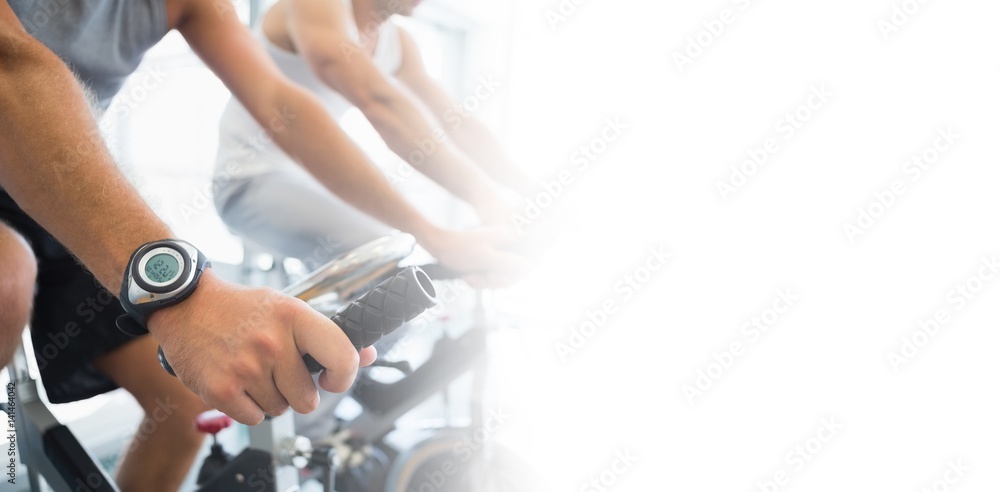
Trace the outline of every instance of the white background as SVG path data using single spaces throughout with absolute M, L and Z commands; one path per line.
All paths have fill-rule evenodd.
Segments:
M 954 461 L 972 468 L 948 490 L 996 490 L 1000 484 L 998 362 L 999 278 L 988 282 L 959 310 L 948 293 L 975 276 L 983 259 L 1000 253 L 997 213 L 1000 58 L 999 4 L 982 0 L 929 0 L 886 38 L 880 30 L 903 0 L 662 2 L 645 0 L 518 0 L 512 3 L 457 0 L 437 3 L 472 19 L 479 49 L 466 55 L 460 95 L 472 93 L 478 75 L 493 74 L 504 83 L 479 114 L 501 134 L 519 163 L 545 183 L 568 170 L 574 181 L 555 194 L 534 226 L 561 232 L 527 281 L 498 295 L 502 308 L 522 321 L 518 339 L 497 351 L 500 406 L 513 417 L 502 438 L 549 479 L 549 491 L 591 491 L 594 478 L 616 491 L 881 491 L 930 489 Z M 147 197 L 199 173 L 206 183 L 214 156 L 214 119 L 225 100 L 225 89 L 201 68 L 170 65 L 177 47 L 166 46 L 161 61 L 169 75 L 162 90 L 153 90 L 121 134 L 146 154 L 120 156 L 140 170 L 152 167 L 164 181 L 137 183 Z M 952 320 L 897 372 L 887 356 L 940 308 Z M 725 201 L 716 187 L 769 137 L 781 147 Z M 854 243 L 843 230 L 896 179 L 907 189 Z M 779 289 L 790 289 L 799 299 L 754 343 L 740 329 L 772 304 Z M 808 101 L 812 87 L 824 87 L 834 95 L 787 140 L 774 123 Z M 914 182 L 902 169 L 949 127 L 961 137 Z M 735 341 L 746 349 L 692 404 L 683 392 Z M 669 251 L 672 257 L 627 301 L 616 286 L 646 262 L 651 247 Z M 826 418 L 844 426 L 799 471 L 785 457 L 820 431 Z M 589 146 L 611 119 L 628 127 L 583 173 L 578 170 L 579 146 Z M 187 238 L 222 229 L 208 208 L 193 221 L 171 222 Z M 619 309 L 578 345 L 570 338 L 606 300 Z M 711 44 L 680 71 L 674 58 L 699 38 Z M 714 36 L 702 33 L 727 8 L 735 19 Z M 612 473 L 617 452 L 639 459 L 621 474 Z M 218 257 L 236 247 L 230 238 L 205 247 Z M 759 486 L 786 471 L 790 481 L 776 488 Z M 178 193 L 184 203 L 196 203 L 198 188 Z M 565 19 L 553 25 L 549 12 L 561 9 Z M 166 151 L 183 153 L 181 159 L 164 159 Z M 563 358 L 560 343 L 575 351 Z
M 541 404 L 523 410 L 543 419 L 538 429 L 553 442 L 536 441 L 534 458 L 553 476 L 553 490 L 600 490 L 586 485 L 613 466 L 616 450 L 628 450 L 640 461 L 613 481 L 612 490 L 753 491 L 783 469 L 791 478 L 779 491 L 920 490 L 943 478 L 951 459 L 971 468 L 950 490 L 995 490 L 1000 483 L 997 414 L 999 280 L 990 281 L 960 310 L 948 300 L 949 291 L 976 275 L 982 257 L 1000 253 L 996 214 L 998 107 L 998 4 L 984 1 L 928 1 L 886 40 L 878 27 L 902 1 L 807 2 L 786 0 L 735 2 L 588 1 L 553 30 L 544 19 L 559 2 L 521 2 L 515 61 L 518 92 L 512 95 L 512 140 L 523 158 L 551 170 L 570 168 L 573 149 L 599 134 L 605 117 L 621 117 L 631 128 L 562 196 L 583 218 L 520 292 L 522 301 L 539 298 L 550 322 L 539 325 L 535 380 Z M 645 260 L 650 245 L 662 245 L 675 256 L 576 353 L 563 363 L 556 350 L 604 299 L 618 299 L 613 285 Z M 726 202 L 715 188 L 751 150 L 773 135 L 782 148 Z M 952 321 L 896 373 L 887 356 L 941 307 Z M 897 178 L 908 189 L 853 245 L 842 228 Z M 824 86 L 835 95 L 788 141 L 773 130 L 776 120 L 806 101 L 811 86 Z M 682 391 L 733 342 L 743 342 L 746 351 L 692 406 Z M 769 306 L 780 288 L 789 288 L 801 299 L 754 344 L 739 329 Z M 962 137 L 914 183 L 903 171 L 904 163 L 933 143 L 938 129 L 951 127 Z M 682 72 L 672 58 L 727 8 L 736 19 Z M 822 419 L 832 417 L 844 428 L 798 471 L 785 457 L 820 431 Z

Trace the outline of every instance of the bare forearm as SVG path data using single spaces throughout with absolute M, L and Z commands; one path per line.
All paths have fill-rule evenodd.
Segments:
M 266 111 L 256 110 L 257 118 L 279 146 L 335 194 L 363 212 L 394 228 L 413 234 L 419 238 L 432 234 L 436 228 L 416 211 L 391 185 L 350 138 L 332 120 L 312 96 L 298 89 L 290 89 L 280 92 L 276 99 L 281 111 Z M 274 120 L 274 114 L 282 114 L 280 123 Z
M 457 197 L 477 208 L 487 206 L 498 198 L 496 189 L 488 176 L 455 147 L 444 130 L 432 124 L 437 121 L 407 92 L 396 86 L 385 84 L 372 87 L 363 95 L 348 91 L 351 97 L 375 129 L 394 153 Z M 335 87 L 334 74 L 327 70 L 326 77 L 330 85 Z
M 71 73 L 58 58 L 33 39 L 7 34 L 11 39 L 0 40 L 0 108 L 0 184 L 22 208 L 79 258 L 108 289 L 117 291 L 130 254 L 142 243 L 170 236 L 170 230 L 149 208 L 118 170 L 106 149 L 82 90 Z

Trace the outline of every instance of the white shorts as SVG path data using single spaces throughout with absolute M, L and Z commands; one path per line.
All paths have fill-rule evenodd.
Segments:
M 215 204 L 221 218 L 234 233 L 279 256 L 299 259 L 310 269 L 315 269 L 337 256 L 377 238 L 394 233 L 393 229 L 358 210 L 332 193 L 306 171 L 297 167 L 286 167 L 256 175 L 215 182 Z

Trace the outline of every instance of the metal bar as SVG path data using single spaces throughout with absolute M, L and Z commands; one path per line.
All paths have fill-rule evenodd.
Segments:
M 289 411 L 282 415 L 277 417 L 267 417 L 259 425 L 247 427 L 250 443 L 249 448 L 261 450 L 271 454 L 273 458 L 283 440 L 295 437 L 293 416 Z M 276 460 L 272 458 L 272 465 L 274 469 L 274 486 L 272 490 L 276 491 L 297 490 L 299 483 L 298 470 L 291 466 L 280 465 Z
M 306 278 L 284 289 L 285 294 L 307 301 L 332 297 L 336 300 L 350 299 L 363 288 L 396 268 L 399 261 L 411 254 L 416 244 L 415 238 L 408 234 L 398 234 L 380 238 L 355 249 L 317 269 Z
M 29 483 L 33 491 L 41 491 L 40 475 L 55 492 L 72 492 L 78 490 L 113 492 L 118 490 L 114 483 L 93 457 L 82 447 L 69 430 L 54 417 L 40 397 L 37 382 L 31 377 L 24 343 L 18 347 L 8 371 L 15 386 L 15 422 L 20 460 L 29 470 Z

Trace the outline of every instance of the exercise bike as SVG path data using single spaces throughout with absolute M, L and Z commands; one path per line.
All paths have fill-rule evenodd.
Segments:
M 312 450 L 307 439 L 293 436 L 287 423 L 273 419 L 250 429 L 251 448 L 288 450 L 297 448 L 298 453 L 283 451 L 281 463 L 290 463 L 299 470 L 299 479 L 319 479 L 324 491 L 355 492 L 457 491 L 470 492 L 480 491 L 527 492 L 543 490 L 537 477 L 509 451 L 488 439 L 482 439 L 482 430 L 490 425 L 483 401 L 487 363 L 487 337 L 490 325 L 485 293 L 476 291 L 470 328 L 455 337 L 443 336 L 436 341 L 428 359 L 414 370 L 407 361 L 380 359 L 371 367 L 361 369 L 357 382 L 348 393 L 335 396 L 343 401 L 351 400 L 359 409 L 352 418 L 338 418 L 331 440 Z M 306 300 L 317 310 L 327 315 L 355 292 L 367 290 L 362 286 L 400 275 L 415 245 L 413 238 L 406 234 L 380 239 L 335 260 L 285 291 Z M 471 371 L 473 375 L 469 421 L 466 425 L 434 427 L 426 430 L 424 438 L 400 451 L 388 440 L 398 420 L 435 394 L 447 391 L 452 382 Z M 257 490 L 245 479 L 246 488 L 233 488 L 240 484 L 228 480 L 221 489 L 215 482 L 204 482 L 199 491 L 228 490 Z M 246 461 L 228 472 L 230 476 L 259 474 L 260 462 Z M 421 265 L 428 277 L 439 281 L 454 278 L 454 274 L 435 265 Z M 422 333 L 403 333 L 402 338 L 379 349 L 392 355 L 399 346 Z M 401 376 L 390 383 L 376 373 L 397 370 Z M 218 421 L 207 422 L 205 428 L 213 433 L 219 430 Z M 210 455 L 201 471 L 217 468 Z M 368 258 L 377 251 L 383 252 L 378 262 Z M 428 325 L 428 312 L 419 324 Z M 272 490 L 291 490 L 277 484 Z M 296 483 L 289 473 L 286 483 Z M 294 455 L 300 458 L 297 462 L 286 458 Z
M 267 419 L 260 425 L 249 428 L 250 446 L 236 457 L 226 454 L 217 443 L 199 469 L 198 491 L 228 490 L 288 491 L 299 490 L 301 479 L 317 476 L 325 490 L 410 490 L 421 475 L 434 477 L 433 490 L 484 490 L 469 482 L 474 479 L 493 484 L 499 483 L 485 472 L 500 462 L 484 447 L 447 489 L 437 477 L 454 475 L 442 462 L 462 431 L 455 429 L 444 430 L 402 454 L 392 450 L 383 442 L 397 418 L 480 360 L 485 352 L 483 333 L 473 329 L 459 339 L 439 341 L 432 361 L 411 372 L 402 364 L 388 364 L 408 372 L 404 379 L 391 384 L 380 383 L 364 370 L 353 395 L 366 410 L 353 420 L 343 423 L 336 443 L 313 449 L 309 440 L 295 435 L 291 414 Z M 27 354 L 21 346 L 9 369 L 17 394 L 16 426 L 22 464 L 27 465 L 30 490 L 41 491 L 41 478 L 55 491 L 117 491 L 113 481 L 66 427 L 57 421 L 39 396 L 37 382 L 29 375 Z M 378 298 L 377 303 L 383 303 L 394 282 L 417 287 L 430 299 L 435 294 L 427 276 L 418 269 L 400 267 L 398 263 L 414 249 L 413 237 L 402 235 L 378 239 L 327 264 L 302 281 L 285 290 L 317 307 L 342 304 L 376 283 L 380 284 L 365 296 Z M 364 314 L 372 303 L 356 301 L 341 309 L 339 326 L 364 324 Z M 233 422 L 223 415 L 208 415 L 198 420 L 198 428 L 214 436 Z M 357 326 L 351 339 L 359 338 L 361 346 L 374 342 L 373 332 Z M 407 314 L 390 316 L 395 326 L 419 313 L 412 307 Z M 376 328 L 378 334 L 386 332 L 385 317 L 374 316 Z M 499 490 L 531 490 L 526 486 Z M 427 475 L 428 468 L 443 475 Z M 161 363 L 170 368 L 161 351 Z M 339 478 L 344 488 L 334 488 Z

